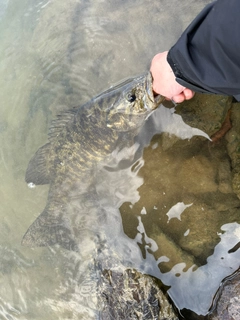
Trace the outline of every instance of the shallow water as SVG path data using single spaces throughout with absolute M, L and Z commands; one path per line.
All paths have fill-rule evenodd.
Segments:
M 0 131 L 1 146 L 0 151 L 0 196 L 1 200 L 0 251 L 0 319 L 87 319 L 94 318 L 96 280 L 91 269 L 91 253 L 95 243 L 88 238 L 83 244 L 82 256 L 56 248 L 29 248 L 21 246 L 21 240 L 28 227 L 44 208 L 48 192 L 48 186 L 27 187 L 24 178 L 28 162 L 37 149 L 45 143 L 50 122 L 59 112 L 81 104 L 122 79 L 139 74 L 147 70 L 154 54 L 170 47 L 195 15 L 208 1 L 181 1 L 181 8 L 178 1 L 105 1 L 85 1 L 71 0 L 65 3 L 61 1 L 0 0 L 0 94 L 1 108 Z M 122 246 L 117 247 L 126 263 L 161 279 L 165 286 L 171 286 L 169 293 L 179 309 L 189 309 L 198 314 L 206 314 L 211 304 L 211 300 L 222 279 L 238 267 L 239 252 L 227 253 L 239 240 L 238 200 L 232 192 L 225 192 L 225 197 L 217 192 L 219 187 L 214 178 L 226 172 L 220 170 L 219 157 L 226 166 L 230 165 L 223 149 L 208 149 L 207 137 L 195 138 L 200 132 L 187 126 L 173 110 L 173 105 L 169 108 L 162 106 L 149 120 L 137 139 L 135 148 L 116 155 L 111 164 L 113 168 L 120 165 L 121 170 L 111 170 L 99 172 L 96 187 L 106 209 L 113 216 L 108 222 L 110 227 L 116 222 L 115 236 L 122 240 Z M 126 258 L 125 247 L 129 246 L 136 255 Z M 137 148 L 138 144 L 145 148 L 142 157 Z M 162 132 L 168 132 L 180 138 L 171 138 Z M 158 134 L 150 144 L 150 139 Z M 199 267 L 195 270 L 193 264 Z M 122 227 L 120 212 L 123 220 Z

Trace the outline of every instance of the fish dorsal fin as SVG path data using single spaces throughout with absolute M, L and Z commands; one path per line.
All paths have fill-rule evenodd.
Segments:
M 64 218 L 64 215 L 61 213 L 52 212 L 46 208 L 41 214 L 32 224 L 28 229 L 24 236 L 22 240 L 22 245 L 31 247 L 35 247 L 52 246 L 58 244 L 62 247 L 68 250 L 74 251 L 78 251 L 78 248 L 70 230 L 67 226 L 67 222 Z
M 56 119 L 52 121 L 51 126 L 49 130 L 49 143 L 48 143 L 41 147 L 37 151 L 30 161 L 26 172 L 25 179 L 27 183 L 32 183 L 36 185 L 49 184 L 50 182 L 50 169 L 48 161 L 49 155 L 54 141 L 66 126 L 74 121 L 74 117 L 77 111 L 77 107 L 76 109 L 71 110 L 58 115 Z
M 32 183 L 36 185 L 50 184 L 49 173 L 49 169 L 47 164 L 47 160 L 51 148 L 51 144 L 49 143 L 48 143 L 43 146 L 38 149 L 38 150 L 29 162 L 25 177 L 25 181 L 28 183 Z
M 48 136 L 49 136 L 49 140 L 50 142 L 56 139 L 58 136 L 62 131 L 68 124 L 73 123 L 75 115 L 78 109 L 79 108 L 75 108 L 75 109 L 70 110 L 58 115 L 57 116 L 54 120 L 52 120 Z

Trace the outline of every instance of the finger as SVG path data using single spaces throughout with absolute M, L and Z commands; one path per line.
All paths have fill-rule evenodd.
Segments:
M 173 96 L 172 99 L 175 103 L 180 103 L 184 101 L 185 99 L 185 97 L 183 93 L 180 93 L 180 94 Z
M 190 100 L 195 94 L 195 92 L 187 88 L 183 90 L 183 94 L 184 94 L 186 100 Z

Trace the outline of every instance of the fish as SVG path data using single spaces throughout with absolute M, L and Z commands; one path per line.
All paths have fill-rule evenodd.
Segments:
M 77 225 L 77 216 L 83 213 L 79 207 L 80 199 L 84 202 L 90 193 L 94 203 L 94 187 L 93 170 L 103 159 L 107 159 L 116 149 L 120 150 L 128 145 L 133 144 L 133 140 L 148 117 L 160 104 L 165 99 L 161 96 L 154 97 L 152 86 L 152 79 L 151 72 L 138 77 L 129 79 L 95 97 L 84 105 L 59 115 L 53 121 L 49 131 L 49 141 L 37 151 L 30 161 L 26 171 L 25 180 L 30 185 L 37 185 L 50 184 L 47 203 L 45 209 L 29 228 L 23 237 L 22 244 L 26 246 L 51 246 L 57 243 L 69 250 L 78 251 L 79 241 L 77 241 L 79 232 Z M 69 206 L 70 202 L 74 208 L 70 211 Z
M 95 97 L 84 105 L 73 109 L 60 115 L 53 121 L 49 131 L 49 138 L 47 143 L 38 149 L 30 161 L 26 171 L 25 180 L 30 186 L 37 185 L 50 184 L 47 202 L 44 210 L 28 229 L 22 239 L 22 245 L 31 247 L 59 245 L 63 248 L 76 253 L 80 252 L 82 261 L 90 260 L 88 264 L 97 276 L 97 286 L 99 310 L 98 319 L 162 319 L 177 320 L 176 316 L 171 305 L 151 276 L 139 272 L 130 266 L 125 266 L 119 257 L 120 253 L 114 250 L 112 233 L 116 233 L 117 241 L 124 241 L 124 247 L 130 250 L 131 244 L 117 230 L 122 228 L 118 209 L 106 210 L 99 205 L 99 199 L 95 187 L 94 172 L 106 164 L 115 152 L 134 145 L 134 139 L 147 119 L 162 102 L 164 97 L 154 95 L 152 88 L 152 77 L 150 72 L 138 77 L 129 79 Z M 132 250 L 134 256 L 136 251 L 135 246 Z

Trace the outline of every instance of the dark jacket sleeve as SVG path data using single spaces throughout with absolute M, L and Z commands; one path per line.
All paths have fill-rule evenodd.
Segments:
M 234 96 L 238 100 L 240 100 L 240 0 L 218 0 L 207 6 L 194 20 L 184 32 L 177 42 L 170 50 L 168 54 L 168 61 L 176 76 L 176 80 L 181 84 L 197 92 L 205 92 L 222 94 Z

